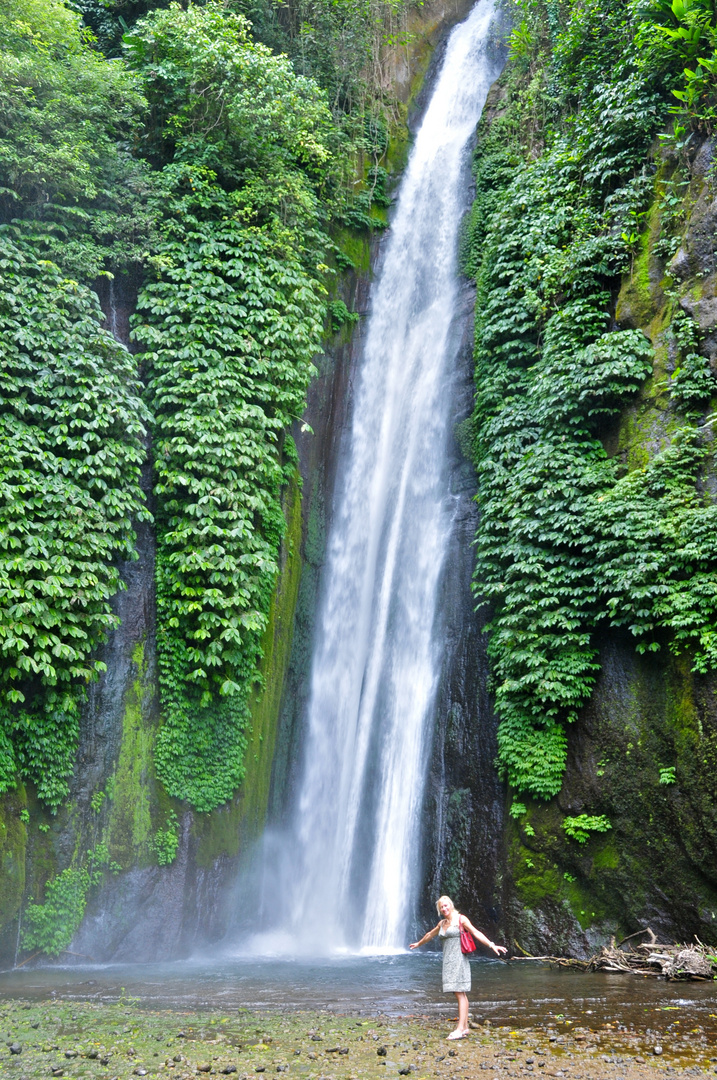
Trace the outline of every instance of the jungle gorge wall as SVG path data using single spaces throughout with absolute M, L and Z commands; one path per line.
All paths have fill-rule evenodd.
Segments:
M 220 937 L 230 921 L 231 885 L 242 855 L 264 826 L 271 789 L 279 801 L 291 759 L 296 705 L 285 689 L 293 648 L 292 671 L 301 670 L 310 635 L 312 611 L 336 445 L 345 413 L 352 351 L 350 311 L 365 311 L 371 269 L 369 221 L 334 229 L 344 275 L 332 302 L 326 351 L 317 361 L 319 373 L 311 385 L 305 420 L 316 434 L 296 427 L 300 470 L 288 471 L 281 499 L 287 527 L 278 555 L 278 575 L 261 644 L 260 684 L 251 692 L 244 759 L 245 775 L 233 798 L 209 812 L 199 813 L 180 799 L 171 797 L 156 775 L 156 745 L 162 722 L 158 669 L 156 609 L 156 535 L 149 522 L 136 526 L 136 560 L 120 565 L 125 590 L 117 593 L 113 607 L 120 621 L 96 654 L 107 670 L 91 686 L 79 719 L 79 745 L 67 795 L 55 816 L 38 797 L 33 782 L 21 782 L 1 798 L 0 823 L 0 952 L 4 962 L 17 962 L 39 952 L 90 957 L 97 960 L 185 955 L 192 947 Z M 394 104 L 388 169 L 400 167 L 405 148 L 407 111 L 424 78 L 434 48 L 468 5 L 438 3 L 409 14 L 399 46 L 381 47 L 380 80 Z M 96 281 L 109 329 L 126 343 L 141 279 L 131 274 Z M 151 473 L 146 466 L 141 482 L 153 513 L 157 512 Z M 27 938 L 23 918 L 28 905 L 36 917 L 35 938 Z M 284 712 L 281 753 L 275 753 L 282 705 Z
M 489 650 L 498 717 L 498 766 L 508 785 L 503 862 L 496 899 L 507 941 L 531 952 L 589 956 L 598 943 L 649 927 L 668 938 L 714 940 L 717 929 L 717 689 L 711 645 L 715 615 L 715 480 L 712 425 L 715 396 L 715 194 L 711 129 L 715 87 L 696 59 L 714 45 L 714 5 L 695 6 L 693 32 L 703 37 L 690 55 L 680 52 L 680 8 L 524 3 L 513 31 L 511 60 L 485 108 L 475 159 L 477 196 L 465 240 L 465 266 L 478 283 L 473 456 L 479 476 L 476 599 L 488 600 Z M 694 76 L 693 96 L 684 96 L 683 81 Z

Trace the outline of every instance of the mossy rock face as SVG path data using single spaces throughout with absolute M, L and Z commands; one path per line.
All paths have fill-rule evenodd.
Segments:
M 538 953 L 561 951 L 584 957 L 612 935 L 625 936 L 649 925 L 656 934 L 678 940 L 717 940 L 717 677 L 694 674 L 689 655 L 674 656 L 666 636 L 659 652 L 638 657 L 630 634 L 604 630 L 600 644 L 600 671 L 592 697 L 569 733 L 568 763 L 561 792 L 550 804 L 528 804 L 526 813 L 509 826 L 504 891 L 504 916 L 507 933 L 526 949 Z M 659 254 L 661 185 L 674 179 L 676 162 L 659 159 L 655 182 L 655 196 L 630 272 L 625 275 L 615 307 L 616 325 L 644 330 L 655 349 L 654 373 L 604 441 L 608 454 L 620 460 L 623 471 L 643 468 L 686 421 L 670 399 L 667 384 L 675 366 L 669 327 L 680 306 L 694 318 L 702 335 L 701 351 L 715 364 L 717 352 L 717 276 L 714 270 L 714 237 L 717 208 L 707 176 L 713 152 L 708 141 L 699 151 L 683 196 L 681 246 L 671 261 Z M 590 834 L 583 844 L 569 837 L 562 826 L 566 816 L 603 815 L 612 825 L 608 832 Z M 712 460 L 698 481 L 709 490 L 717 489 Z
M 527 935 L 520 944 L 528 950 L 553 951 L 565 934 L 565 915 L 561 913 L 555 929 L 552 922 L 560 905 L 571 910 L 575 922 L 571 953 L 584 956 L 612 934 L 627 935 L 649 924 L 656 933 L 671 938 L 713 940 L 717 934 L 717 679 L 692 676 L 686 663 L 669 657 L 636 657 L 629 640 L 609 640 L 601 651 L 602 670 L 591 702 L 569 735 L 569 764 L 560 796 L 551 805 L 533 805 L 515 830 L 509 848 L 510 887 L 507 906 L 512 936 Z M 604 814 L 612 825 L 610 832 L 592 835 L 582 844 L 567 837 L 561 825 L 565 815 Z M 527 837 L 524 822 L 534 831 Z
M 27 800 L 24 786 L 19 785 L 16 789 L 0 797 L 0 953 L 5 954 L 14 948 L 17 931 L 17 921 L 25 888 L 26 868 L 27 828 L 21 816 L 27 814 Z

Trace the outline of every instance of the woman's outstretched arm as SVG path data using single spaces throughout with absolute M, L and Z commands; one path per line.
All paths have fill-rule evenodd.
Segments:
M 412 950 L 424 944 L 436 936 L 439 932 L 441 924 L 439 922 L 433 929 L 429 931 L 418 941 L 410 944 L 409 947 Z
M 465 915 L 460 915 L 461 925 L 467 929 L 479 942 L 492 950 L 498 956 L 508 951 L 505 947 L 497 945 L 492 942 L 480 931 L 476 929 Z

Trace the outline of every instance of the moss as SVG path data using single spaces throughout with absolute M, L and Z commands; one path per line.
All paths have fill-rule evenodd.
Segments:
M 289 486 L 285 499 L 287 530 L 282 549 L 281 570 L 271 605 L 268 624 L 263 641 L 263 657 L 260 666 L 264 686 L 254 692 L 250 701 L 251 727 L 246 755 L 246 776 L 237 797 L 228 805 L 208 815 L 195 816 L 193 831 L 197 844 L 197 863 L 202 866 L 210 865 L 220 855 L 236 855 L 242 846 L 259 835 L 265 823 L 278 724 L 286 674 L 291 650 L 294 618 L 301 574 L 301 500 L 300 479 L 297 471 Z
M 336 225 L 332 230 L 332 239 L 337 246 L 351 262 L 356 272 L 360 274 L 366 274 L 370 272 L 370 245 L 368 237 L 353 230 Z
M 153 711 L 147 699 L 153 689 L 147 678 L 144 642 L 136 645 L 132 657 L 136 670 L 136 676 L 125 693 L 120 750 L 116 769 L 109 782 L 110 805 L 108 825 L 108 839 L 111 856 L 124 868 L 152 863 L 152 820 L 151 807 L 153 791 L 157 787 L 154 780 L 153 751 L 156 734 L 156 724 Z
M 19 784 L 16 789 L 0 797 L 0 940 L 7 933 L 13 933 L 25 888 L 26 864 L 26 855 L 28 839 L 28 830 L 20 815 L 27 807 L 27 799 L 24 785 Z
M 620 856 L 613 837 L 609 837 L 599 841 L 597 848 L 592 855 L 592 863 L 594 870 L 600 871 L 605 870 L 612 870 L 618 868 L 620 861 Z

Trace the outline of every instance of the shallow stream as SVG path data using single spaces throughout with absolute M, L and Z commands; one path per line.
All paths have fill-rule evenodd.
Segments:
M 439 953 L 384 956 L 348 956 L 314 960 L 241 957 L 217 959 L 208 958 L 159 964 L 56 966 L 0 972 L 0 998 L 113 1001 L 134 999 L 138 1004 L 150 1008 L 285 1011 L 329 1011 L 358 1015 L 447 1017 L 455 1012 L 453 996 L 441 994 Z M 528 962 L 472 961 L 471 1011 L 475 1019 L 513 1027 L 553 1026 L 566 1031 L 578 1025 L 593 1029 L 610 1024 L 658 1034 L 668 1029 L 685 1034 L 698 1024 L 711 1039 L 717 1038 L 717 987 L 712 983 L 670 983 L 654 978 L 556 970 Z

